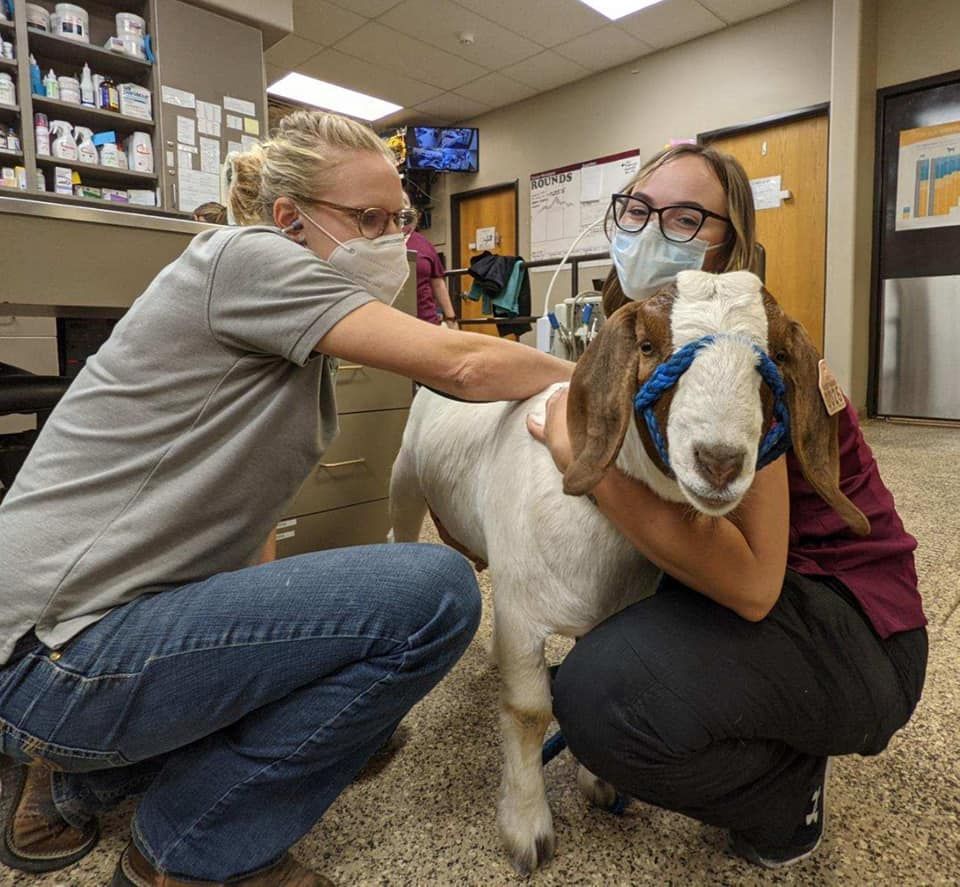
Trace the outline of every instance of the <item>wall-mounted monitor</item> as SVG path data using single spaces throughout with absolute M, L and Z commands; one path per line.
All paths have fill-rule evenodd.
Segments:
M 478 172 L 479 152 L 479 132 L 477 128 L 461 127 L 420 127 L 413 126 L 407 128 L 406 143 L 407 154 L 406 159 L 407 170 L 431 170 L 441 172 L 457 172 L 474 173 Z

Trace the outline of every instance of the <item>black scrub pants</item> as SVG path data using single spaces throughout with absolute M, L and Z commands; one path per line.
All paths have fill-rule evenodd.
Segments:
M 554 711 L 572 753 L 591 771 L 634 798 L 742 833 L 757 846 L 783 846 L 798 826 L 822 777 L 826 756 L 879 753 L 913 712 L 923 686 L 927 654 L 926 629 L 910 630 L 881 640 L 848 590 L 839 583 L 819 581 L 788 571 L 779 601 L 765 619 L 753 624 L 667 576 L 655 595 L 616 614 L 580 639 L 559 669 L 554 686 Z

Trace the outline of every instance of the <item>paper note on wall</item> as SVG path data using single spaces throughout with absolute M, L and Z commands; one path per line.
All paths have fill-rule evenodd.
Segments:
M 178 167 L 181 171 L 185 170 L 189 171 L 194 169 L 193 154 L 186 151 L 180 150 L 178 153 Z
M 161 93 L 162 102 L 184 108 L 194 108 L 196 103 L 195 96 L 193 93 L 167 86 L 161 86 Z
M 213 201 L 220 202 L 220 179 L 218 174 L 192 170 L 182 170 L 179 175 L 179 197 L 178 206 L 181 211 L 191 212 L 204 203 Z
M 496 227 L 476 228 L 475 247 L 476 251 L 493 250 L 496 246 Z
M 581 202 L 597 201 L 601 198 L 604 173 L 604 168 L 599 165 L 584 165 L 581 170 L 581 191 L 580 198 Z
M 259 121 L 255 118 L 244 118 L 244 131 L 249 134 L 255 135 L 259 135 L 260 129 Z
M 223 107 L 227 110 L 235 113 L 252 117 L 256 115 L 256 109 L 253 102 L 232 97 L 225 96 L 223 100 Z
M 255 137 L 247 135 L 241 135 L 241 146 L 244 151 L 250 150 L 259 143 L 259 139 Z
M 220 167 L 220 140 L 200 137 L 200 167 L 203 172 L 212 173 L 219 173 Z
M 243 149 L 242 143 L 233 141 L 228 141 L 227 150 L 229 152 L 241 152 Z
M 243 118 L 237 115 L 226 114 L 226 124 L 227 128 L 237 130 L 243 130 Z
M 219 138 L 221 134 L 221 125 L 219 121 L 204 119 L 198 119 L 197 124 L 198 132 L 202 135 L 214 136 Z
M 222 108 L 217 104 L 198 100 L 196 104 L 197 115 L 198 119 L 204 119 L 214 121 L 220 121 L 222 118 Z
M 196 122 L 194 119 L 178 115 L 177 120 L 177 141 L 182 144 L 193 145 L 196 143 Z
M 782 177 L 780 175 L 750 180 L 756 210 L 778 208 L 782 205 L 781 184 Z

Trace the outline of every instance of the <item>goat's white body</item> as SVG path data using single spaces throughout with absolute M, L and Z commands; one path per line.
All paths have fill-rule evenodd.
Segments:
M 451 536 L 490 565 L 498 608 L 508 606 L 518 616 L 537 626 L 544 636 L 553 633 L 576 637 L 647 590 L 657 572 L 586 498 L 568 496 L 547 448 L 533 439 L 525 427 L 527 414 L 541 412 L 553 388 L 522 403 L 464 404 L 421 390 L 416 396 L 405 431 L 399 463 L 409 460 L 421 493 Z M 635 429 L 631 428 L 619 461 L 629 473 L 652 481 L 672 499 L 682 500 L 679 489 L 651 466 Z
M 549 859 L 553 848 L 553 831 L 540 762 L 541 741 L 551 718 L 551 690 L 543 656 L 544 640 L 551 634 L 581 636 L 602 620 L 652 591 L 658 572 L 585 497 L 567 496 L 548 449 L 531 437 L 525 425 L 528 414 L 542 414 L 554 386 L 522 403 L 464 404 L 421 390 L 415 398 L 391 480 L 391 517 L 394 541 L 416 541 L 428 503 L 452 538 L 489 564 L 494 593 L 494 657 L 500 670 L 504 769 L 498 812 L 500 829 L 515 867 L 526 873 Z M 634 422 L 630 422 L 616 461 L 619 470 L 645 483 L 664 500 L 690 503 L 706 513 L 723 514 L 735 506 L 752 481 L 762 417 L 754 344 L 766 348 L 766 323 L 758 278 L 742 272 L 720 276 L 682 271 L 672 317 L 674 348 L 708 333 L 729 332 L 737 335 L 702 350 L 689 372 L 679 379 L 667 426 L 671 458 L 679 483 L 663 474 L 647 455 Z M 706 499 L 714 492 L 697 472 L 697 447 L 719 445 L 739 448 L 745 467 L 724 498 Z M 580 785 L 597 803 L 610 803 L 612 788 L 581 770 Z

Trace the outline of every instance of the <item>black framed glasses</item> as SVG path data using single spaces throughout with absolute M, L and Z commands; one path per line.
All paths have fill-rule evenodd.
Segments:
M 610 213 L 617 228 L 628 233 L 638 233 L 644 229 L 655 214 L 658 218 L 660 231 L 665 238 L 673 242 L 683 243 L 692 240 L 700 231 L 707 220 L 713 218 L 729 224 L 731 220 L 727 217 L 714 213 L 699 207 L 687 205 L 672 205 L 658 208 L 654 207 L 645 200 L 630 194 L 612 194 Z
M 415 209 L 408 207 L 394 212 L 378 207 L 360 208 L 347 206 L 318 199 L 311 199 L 311 203 L 330 208 L 353 217 L 360 233 L 366 239 L 376 239 L 384 234 L 391 220 L 403 233 L 408 235 L 415 230 L 419 217 L 419 212 Z

